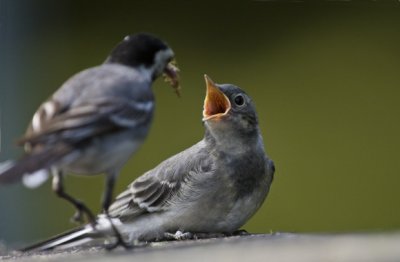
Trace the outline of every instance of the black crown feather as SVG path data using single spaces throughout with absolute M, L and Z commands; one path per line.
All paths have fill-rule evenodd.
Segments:
M 110 55 L 105 63 L 117 63 L 134 67 L 142 65 L 146 67 L 150 67 L 154 62 L 155 55 L 161 50 L 165 50 L 169 48 L 166 43 L 154 36 L 150 34 L 146 33 L 138 33 L 140 34 L 129 35 L 112 50 Z

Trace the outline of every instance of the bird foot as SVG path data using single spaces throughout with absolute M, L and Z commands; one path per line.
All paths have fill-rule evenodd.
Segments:
M 75 223 L 82 224 L 84 223 L 84 219 L 83 212 L 79 210 L 77 210 L 73 216 L 71 218 L 71 222 Z
M 204 233 L 198 232 L 194 233 L 190 232 L 183 232 L 178 230 L 175 234 L 173 233 L 165 232 L 162 239 L 159 239 L 159 241 L 187 240 L 206 239 L 213 238 L 217 238 L 229 236 L 228 234 L 222 233 Z
M 92 212 L 82 203 L 80 202 L 76 204 L 76 211 L 72 218 L 71 217 L 71 221 L 77 223 L 82 224 L 85 222 L 84 217 L 85 215 L 87 219 L 94 227 L 96 224 L 96 219 Z
M 183 232 L 178 230 L 175 234 L 167 232 L 165 232 L 163 237 L 161 240 L 171 241 L 172 240 L 186 240 L 197 239 L 193 233 L 189 232 Z

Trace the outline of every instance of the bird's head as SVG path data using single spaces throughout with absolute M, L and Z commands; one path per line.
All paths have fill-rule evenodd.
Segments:
M 140 33 L 132 35 L 126 36 L 111 52 L 105 63 L 115 63 L 133 67 L 148 73 L 153 81 L 163 73 L 167 81 L 168 81 L 179 96 L 180 85 L 179 87 L 179 74 L 178 76 L 179 69 L 174 64 L 174 52 L 167 44 L 160 39 L 148 33 Z
M 215 84 L 206 74 L 205 77 L 207 91 L 204 103 L 203 116 L 203 120 L 205 123 L 207 128 L 220 133 L 224 133 L 225 132 L 242 134 L 244 135 L 253 133 L 258 130 L 258 123 L 256 111 L 253 103 L 250 97 L 242 90 L 238 87 L 230 84 Z

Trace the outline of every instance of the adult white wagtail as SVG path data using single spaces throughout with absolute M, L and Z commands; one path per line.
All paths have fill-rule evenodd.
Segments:
M 166 160 L 134 181 L 127 189 L 117 197 L 115 202 L 110 206 L 109 213 L 112 218 L 112 222 L 129 241 L 139 240 L 144 241 L 163 239 L 165 235 L 175 232 L 210 233 L 231 233 L 240 228 L 259 208 L 268 194 L 273 179 L 274 163 L 265 153 L 255 108 L 250 97 L 238 87 L 228 84 L 216 85 L 206 75 L 207 93 L 204 104 L 203 117 L 205 128 L 205 136 L 201 141 L 180 153 Z M 24 250 L 44 250 L 56 248 L 65 248 L 105 240 L 112 232 L 109 221 L 102 215 L 98 215 L 98 225 L 95 230 L 89 225 L 71 231 L 30 247 Z
M 22 179 L 24 184 L 30 187 L 36 187 L 46 180 L 50 171 L 53 176 L 53 189 L 59 197 L 63 198 L 72 203 L 77 209 L 75 220 L 82 221 L 85 213 L 93 224 L 96 219 L 87 207 L 80 201 L 66 193 L 63 186 L 63 172 L 88 175 L 106 173 L 106 186 L 102 203 L 103 209 L 106 213 L 112 201 L 112 193 L 115 180 L 124 164 L 143 142 L 149 130 L 153 115 L 154 107 L 154 97 L 151 87 L 154 80 L 162 74 L 166 76 L 175 90 L 179 91 L 177 68 L 171 63 L 174 57 L 173 51 L 163 41 L 152 35 L 144 33 L 126 36 L 112 51 L 104 63 L 98 66 L 84 70 L 73 76 L 62 85 L 46 102 L 41 105 L 35 114 L 25 136 L 20 140 L 20 144 L 25 146 L 26 153 L 19 161 L 9 161 L 1 165 L 0 178 L 0 183 L 6 183 L 18 181 Z

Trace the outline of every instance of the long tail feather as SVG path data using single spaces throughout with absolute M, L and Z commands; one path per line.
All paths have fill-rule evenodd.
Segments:
M 25 175 L 33 174 L 37 171 L 43 169 L 48 169 L 63 157 L 70 152 L 71 152 L 71 148 L 67 146 L 56 146 L 52 148 L 41 152 L 39 152 L 30 154 L 25 156 L 18 161 L 14 162 L 6 161 L 5 164 L 0 165 L 0 183 L 12 183 L 21 181 L 22 177 Z
M 83 245 L 92 241 L 96 239 L 96 234 L 93 229 L 91 225 L 87 225 L 82 227 L 74 229 L 53 237 L 44 241 L 40 242 L 24 248 L 19 250 L 23 252 L 44 251 L 55 249 L 65 249 Z
M 37 252 L 51 250 L 55 249 L 58 250 L 63 250 L 71 248 L 80 247 L 88 247 L 100 245 L 104 244 L 106 240 L 113 241 L 114 239 L 113 233 L 109 219 L 103 214 L 98 216 L 97 223 L 95 228 L 90 224 L 88 224 L 55 236 L 51 238 L 29 246 L 19 250 L 25 252 Z

